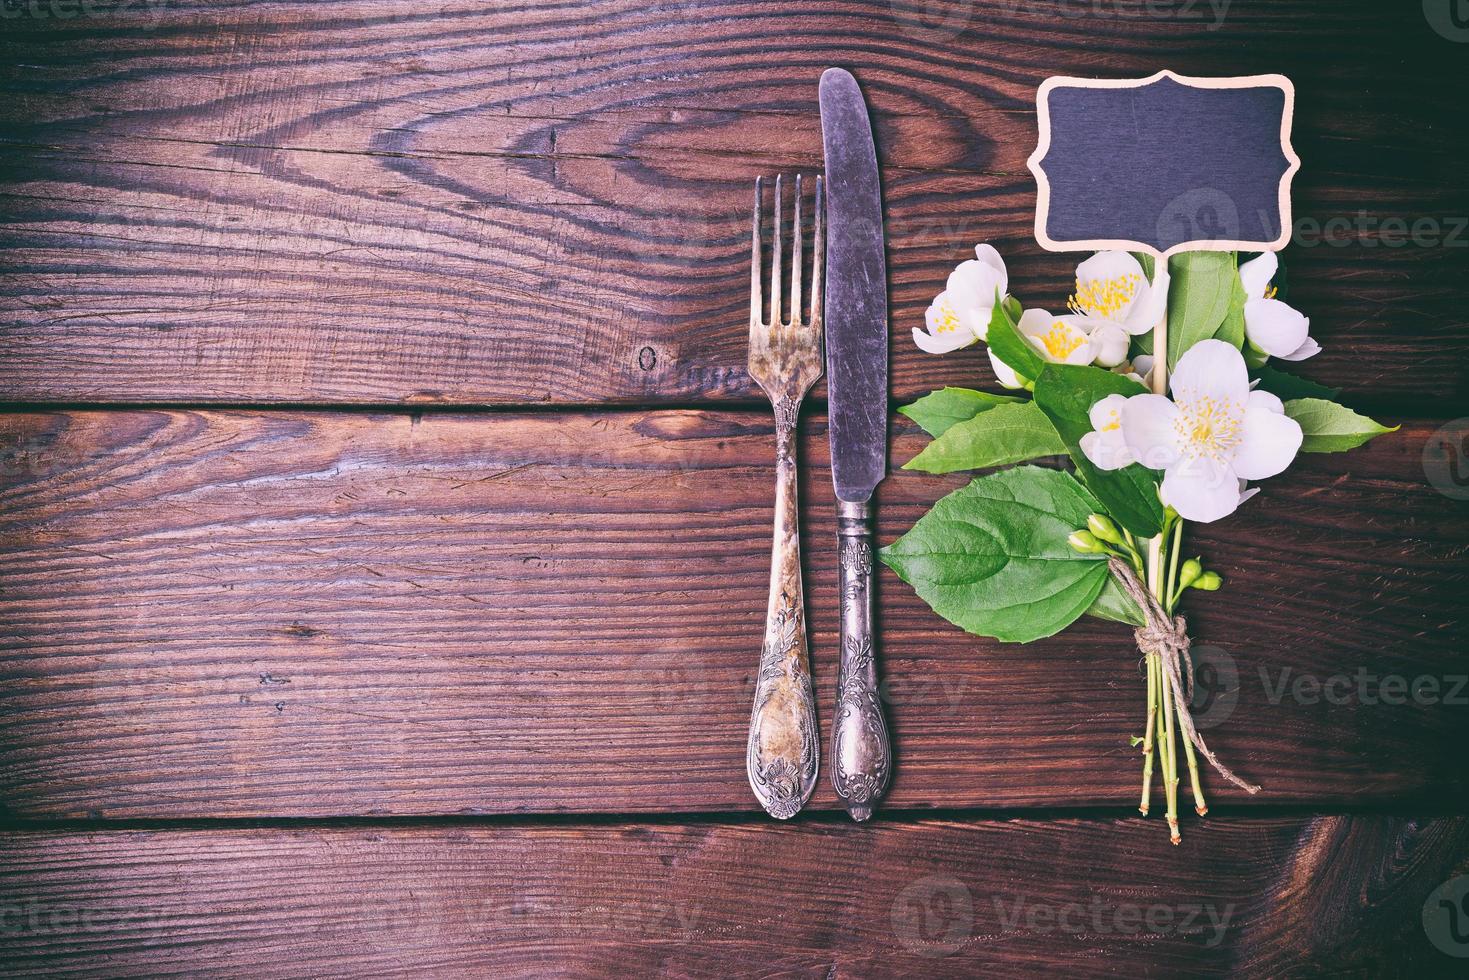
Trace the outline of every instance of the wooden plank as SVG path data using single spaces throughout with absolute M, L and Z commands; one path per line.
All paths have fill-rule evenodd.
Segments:
M 1040 253 L 1030 235 L 1035 191 L 1022 162 L 1035 144 L 1033 89 L 1048 74 L 1147 75 L 1164 63 L 1202 75 L 1284 71 L 1299 85 L 1297 207 L 1302 245 L 1290 251 L 1293 296 L 1327 349 L 1302 370 L 1357 394 L 1465 405 L 1462 281 L 1469 268 L 1469 177 L 1443 134 L 1459 124 L 1458 63 L 1415 6 L 1362 0 L 1233 1 L 1218 24 L 1201 3 L 1167 16 L 1127 4 L 1080 5 L 1061 17 L 1009 0 L 944 8 L 906 0 L 839 0 L 771 14 L 757 2 L 437 4 L 431 12 L 409 1 L 93 5 L 95 17 L 8 16 L 0 48 L 0 186 L 4 220 L 0 307 L 7 338 L 0 383 L 12 400 L 56 402 L 659 403 L 757 398 L 743 369 L 749 187 L 756 173 L 820 166 L 814 80 L 831 63 L 856 68 L 874 105 L 887 185 L 894 318 L 893 387 L 904 398 L 964 374 L 991 384 L 987 362 L 973 350 L 943 360 L 918 354 L 906 337 L 949 270 L 979 239 L 993 240 L 1011 260 L 1016 294 L 1057 310 L 1069 291 L 1073 259 Z
M 1028 977 L 1053 969 L 1078 978 L 1115 976 L 1446 975 L 1455 962 L 1433 945 L 1422 919 L 1425 901 L 1437 886 L 1468 869 L 1469 822 L 1462 818 L 1419 821 L 1383 816 L 1222 819 L 1175 851 L 1138 822 L 1072 819 L 1052 821 L 930 820 L 859 827 L 832 821 L 794 824 L 281 829 L 11 833 L 0 836 L 0 950 L 10 976 L 249 974 L 254 977 L 433 975 L 458 976 Z
M 137 411 L 0 415 L 0 674 L 0 799 L 16 818 L 751 810 L 742 753 L 768 584 L 773 431 L 764 414 L 697 411 L 511 414 Z M 1189 606 L 1195 636 L 1238 691 L 1232 717 L 1207 732 L 1222 757 L 1267 788 L 1257 803 L 1463 802 L 1467 777 L 1458 754 L 1469 720 L 1463 594 L 1469 533 L 1462 506 L 1426 484 L 1421 455 L 1434 423 L 1417 423 L 1350 455 L 1305 457 L 1226 523 L 1191 539 L 1228 585 Z M 1088 619 L 1058 638 L 1019 648 L 968 636 L 941 621 L 887 572 L 879 583 L 883 655 L 898 756 L 895 807 L 1133 805 L 1140 762 L 1126 740 L 1141 723 L 1142 692 L 1128 629 Z M 822 419 L 807 421 L 805 548 L 818 714 L 828 724 L 835 669 L 835 530 Z M 880 487 L 880 541 L 891 541 L 958 479 L 898 472 Z M 909 459 L 922 439 L 902 422 L 892 456 Z M 1215 802 L 1246 802 L 1210 779 Z M 814 806 L 836 804 L 823 774 Z M 1397 690 L 1424 677 L 1437 689 Z

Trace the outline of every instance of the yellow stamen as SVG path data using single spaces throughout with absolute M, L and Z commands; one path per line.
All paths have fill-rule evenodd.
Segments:
M 1080 279 L 1076 279 L 1076 292 L 1068 301 L 1067 306 L 1075 313 L 1113 319 L 1133 301 L 1141 281 L 1140 274 L 1131 273 L 1109 279 L 1096 279 L 1083 283 Z
M 1053 322 L 1047 331 L 1037 336 L 1047 352 L 1053 359 L 1062 360 L 1081 346 L 1084 341 L 1081 335 L 1058 319 Z
M 939 334 L 944 334 L 953 332 L 962 328 L 956 312 L 949 303 L 945 303 L 938 307 L 938 321 L 932 332 Z
M 1177 402 L 1179 411 L 1174 424 L 1183 444 L 1183 452 L 1191 458 L 1206 457 L 1218 463 L 1232 457 L 1240 442 L 1243 417 L 1243 406 L 1232 401 L 1215 399 L 1209 395 L 1191 399 L 1181 399 Z

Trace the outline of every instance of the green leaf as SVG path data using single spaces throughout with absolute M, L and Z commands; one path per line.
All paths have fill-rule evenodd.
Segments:
M 1233 252 L 1184 252 L 1172 257 L 1169 266 L 1170 283 L 1168 293 L 1168 368 L 1171 373 L 1182 354 L 1199 341 L 1214 337 L 1225 320 L 1238 279 Z
M 1106 620 L 1119 622 L 1139 627 L 1145 625 L 1145 617 L 1139 606 L 1121 587 L 1113 577 L 1109 575 L 1103 588 L 1091 607 L 1087 611 L 1087 615 Z
M 1105 556 L 1077 554 L 1066 540 L 1100 506 L 1072 476 L 1060 471 L 1024 466 L 985 476 L 941 499 L 907 534 L 881 551 L 881 559 L 942 617 L 969 632 L 1011 642 L 1027 642 L 1058 633 L 1092 607 L 1109 574 Z
M 1334 399 L 1339 393 L 1339 389 L 1330 388 L 1279 370 L 1267 365 L 1259 368 L 1250 373 L 1252 378 L 1259 381 L 1259 388 L 1286 400 L 1306 398 Z
M 1142 269 L 1144 275 L 1150 282 L 1154 279 L 1155 262 L 1155 258 L 1151 253 L 1137 252 L 1133 252 L 1132 255 L 1139 263 Z
M 1137 464 L 1110 471 L 1097 468 L 1080 448 L 1080 438 L 1092 430 L 1089 414 L 1091 406 L 1109 394 L 1133 395 L 1147 393 L 1145 387 L 1125 377 L 1097 367 L 1047 364 L 1035 382 L 1035 402 L 1047 416 L 1064 442 L 1082 480 L 1103 504 L 1108 514 L 1135 535 L 1149 539 L 1161 531 L 1164 514 L 1157 492 L 1158 478 L 1155 472 Z
M 902 407 L 898 411 L 914 421 L 931 436 L 938 437 L 955 424 L 969 420 L 981 413 L 998 406 L 1023 401 L 1019 398 L 956 387 L 944 387 L 920 398 L 912 404 Z
M 1150 356 L 1153 352 L 1153 345 L 1154 333 L 1152 329 L 1143 334 L 1134 336 L 1130 345 L 1129 356 L 1134 357 L 1145 354 Z
M 1334 402 L 1315 398 L 1304 398 L 1284 402 L 1285 413 L 1300 424 L 1304 438 L 1301 451 L 1322 453 L 1349 451 L 1380 435 L 1397 431 L 1397 426 L 1389 428 Z
M 987 343 L 992 353 L 1023 378 L 1035 379 L 1046 362 L 1036 350 L 1019 332 L 1016 323 L 1000 302 L 995 303 L 987 335 Z
M 1236 254 L 1235 274 L 1233 278 L 1233 287 L 1225 316 L 1220 326 L 1215 332 L 1214 337 L 1231 344 L 1237 349 L 1242 349 L 1245 342 L 1245 330 L 1244 309 L 1248 296 L 1238 275 L 1237 258 Z
M 1067 450 L 1047 416 L 1031 400 L 999 405 L 971 419 L 953 425 L 906 464 L 903 468 L 932 473 L 942 473 L 1006 465 L 1042 457 L 1065 454 Z

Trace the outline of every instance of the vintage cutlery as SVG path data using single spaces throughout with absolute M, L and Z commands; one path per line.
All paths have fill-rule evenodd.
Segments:
M 771 816 L 787 820 L 800 810 L 814 790 L 819 763 L 819 740 L 809 666 L 799 542 L 796 431 L 800 403 L 822 373 L 822 178 L 816 177 L 813 203 L 812 266 L 808 309 L 802 306 L 803 254 L 802 207 L 803 179 L 796 176 L 788 319 L 782 291 L 782 177 L 777 177 L 774 190 L 774 237 L 768 304 L 762 299 L 762 182 L 757 178 L 752 237 L 751 307 L 748 371 L 771 401 L 775 415 L 777 473 L 774 536 L 765 639 L 760 658 L 747 747 L 747 773 L 754 793 Z
M 888 330 L 885 256 L 879 179 L 870 123 L 861 91 L 850 72 L 832 67 L 820 79 L 819 98 L 825 158 L 829 236 L 825 316 L 828 327 L 827 370 L 831 464 L 838 506 L 841 643 L 837 706 L 833 722 L 831 769 L 833 786 L 854 820 L 867 820 L 889 784 L 892 771 L 891 747 L 879 696 L 872 617 L 873 555 L 869 500 L 886 471 Z

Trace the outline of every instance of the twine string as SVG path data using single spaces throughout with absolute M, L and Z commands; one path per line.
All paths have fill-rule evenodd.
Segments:
M 1145 587 L 1131 566 L 1113 555 L 1108 560 L 1110 569 L 1124 589 L 1144 613 L 1145 625 L 1135 631 L 1137 646 L 1144 655 L 1159 655 L 1178 706 L 1177 715 L 1184 735 L 1223 778 L 1251 794 L 1258 793 L 1261 787 L 1243 780 L 1226 767 L 1208 747 L 1194 725 L 1189 706 L 1193 696 L 1193 667 L 1186 621 L 1183 616 L 1169 617 L 1151 591 Z

